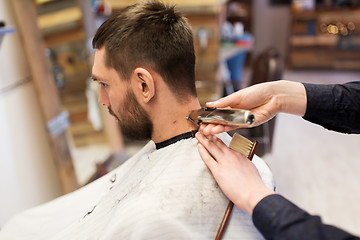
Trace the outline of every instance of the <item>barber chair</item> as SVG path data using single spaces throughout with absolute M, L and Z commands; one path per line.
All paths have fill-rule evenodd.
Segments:
M 282 76 L 284 65 L 283 60 L 278 52 L 275 48 L 271 47 L 266 49 L 257 56 L 252 64 L 251 77 L 249 82 L 249 86 L 269 81 L 280 80 Z M 240 129 L 236 131 L 248 138 L 252 141 L 258 141 L 258 146 L 256 152 L 257 156 L 262 156 L 270 152 L 272 146 L 274 129 L 275 125 L 276 117 L 267 122 L 259 126 L 247 129 Z

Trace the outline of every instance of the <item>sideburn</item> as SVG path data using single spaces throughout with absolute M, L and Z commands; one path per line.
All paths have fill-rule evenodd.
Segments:
M 150 118 L 148 114 L 138 102 L 134 94 L 131 90 L 127 90 L 125 97 L 126 100 L 124 105 L 122 107 L 122 115 L 120 112 L 118 113 L 119 119 L 119 123 L 123 134 L 128 138 L 134 140 L 147 140 L 151 139 L 152 134 L 153 130 L 153 125 Z

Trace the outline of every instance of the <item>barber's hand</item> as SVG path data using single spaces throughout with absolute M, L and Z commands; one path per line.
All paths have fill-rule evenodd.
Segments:
M 265 186 L 258 171 L 253 163 L 242 154 L 227 147 L 221 140 L 214 136 L 210 135 L 205 135 L 200 132 L 197 132 L 196 137 L 200 143 L 198 147 L 199 152 L 203 160 L 210 170 L 218 184 L 226 196 L 236 205 L 240 208 L 252 214 L 254 208 L 258 202 L 266 196 L 274 193 Z
M 228 107 L 232 108 L 243 109 L 252 111 L 255 117 L 255 122 L 250 127 L 257 126 L 271 119 L 279 112 L 284 112 L 302 116 L 305 114 L 307 101 L 306 98 L 306 92 L 304 87 L 301 83 L 282 80 L 283 81 L 268 82 L 255 85 L 249 87 L 238 91 L 230 95 L 220 99 L 214 102 L 210 102 L 206 104 L 209 107 L 224 108 Z M 221 132 L 228 131 L 235 129 L 237 127 L 224 125 L 210 124 L 201 124 L 200 131 L 206 134 L 217 134 Z

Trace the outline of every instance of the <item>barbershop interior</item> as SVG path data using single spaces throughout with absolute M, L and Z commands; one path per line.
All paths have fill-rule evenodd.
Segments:
M 0 0 L 0 230 L 15 215 L 85 186 L 120 166 L 140 150 L 148 141 L 132 141 L 123 136 L 117 123 L 104 107 L 98 104 L 98 84 L 91 79 L 94 50 L 91 43 L 97 28 L 113 13 L 137 2 L 132 0 Z M 175 4 L 188 20 L 192 28 L 196 58 L 195 75 L 197 93 L 201 106 L 255 84 L 283 79 L 296 82 L 322 84 L 339 84 L 360 80 L 360 0 L 163 0 Z M 276 184 L 276 191 L 311 214 L 321 216 L 323 222 L 337 226 L 356 235 L 360 235 L 360 135 L 338 133 L 309 122 L 298 116 L 281 113 L 268 122 L 253 128 L 243 128 L 234 130 L 259 144 L 255 154 L 262 158 L 272 171 Z

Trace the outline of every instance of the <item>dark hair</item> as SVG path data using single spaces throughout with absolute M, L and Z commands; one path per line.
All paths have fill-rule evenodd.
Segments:
M 152 0 L 139 3 L 128 7 L 114 14 L 103 23 L 97 31 L 92 42 L 94 48 L 98 49 L 105 46 L 106 54 L 106 65 L 115 68 L 122 78 L 129 79 L 132 72 L 136 67 L 149 67 L 159 73 L 171 90 L 180 100 L 189 95 L 196 96 L 195 79 L 195 60 L 192 31 L 190 26 L 187 21 L 180 13 L 176 11 L 174 6 L 167 6 L 160 2 Z

